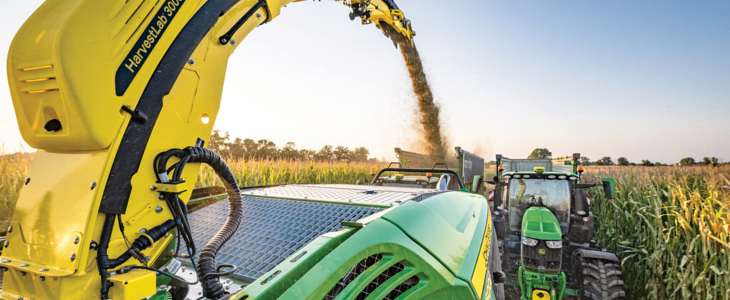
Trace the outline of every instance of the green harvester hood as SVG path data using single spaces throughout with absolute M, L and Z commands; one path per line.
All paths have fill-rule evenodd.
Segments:
M 562 233 L 558 221 L 551 211 L 544 207 L 530 207 L 524 214 L 522 222 L 522 236 L 540 240 L 562 240 Z

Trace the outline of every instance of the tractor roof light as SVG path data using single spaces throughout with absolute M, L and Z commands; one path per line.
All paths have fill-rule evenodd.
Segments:
M 371 176 L 375 176 L 376 174 L 377 173 L 373 170 L 371 170 L 370 174 Z
M 503 165 L 499 165 L 498 167 L 498 171 L 500 171 L 500 172 L 504 171 L 504 169 Z
M 534 171 L 538 174 L 542 174 L 545 170 L 545 168 L 543 167 L 534 167 Z
M 426 175 L 426 177 L 430 179 L 432 177 L 432 173 L 431 172 L 427 172 Z
M 515 178 L 521 178 L 521 175 L 520 174 L 516 174 L 512 177 Z
M 565 179 L 568 177 L 564 175 L 561 175 L 557 177 L 560 179 Z
M 577 172 L 580 173 L 584 172 L 585 170 L 585 168 L 581 165 L 577 167 Z
M 576 180 L 579 178 L 575 176 L 570 176 L 569 179 L 572 180 Z
M 554 175 L 550 175 L 549 174 L 548 179 L 554 179 L 558 176 Z
M 504 177 L 505 179 L 509 179 L 512 177 L 509 175 L 505 175 Z

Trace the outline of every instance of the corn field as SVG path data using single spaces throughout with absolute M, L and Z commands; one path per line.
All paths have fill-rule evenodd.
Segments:
M 583 182 L 600 182 L 600 178 L 610 177 L 616 179 L 616 194 L 614 200 L 607 200 L 600 188 L 593 188 L 590 192 L 593 197 L 591 210 L 596 218 L 596 238 L 599 246 L 617 253 L 622 261 L 623 278 L 629 299 L 730 299 L 730 188 L 730 165 L 715 167 L 704 166 L 686 167 L 588 167 Z M 356 163 L 270 160 L 239 160 L 228 162 L 241 187 L 291 183 L 363 183 L 371 180 L 370 171 L 386 167 L 382 164 L 365 162 Z M 29 165 L 33 158 L 33 153 L 17 153 L 0 157 L 0 229 L 10 219 Z M 195 187 L 222 185 L 210 167 L 201 167 Z
M 616 179 L 616 194 L 614 200 L 607 200 L 598 188 L 592 189 L 593 200 L 591 209 L 597 219 L 596 236 L 599 246 L 617 253 L 622 262 L 623 278 L 629 299 L 730 299 L 730 229 L 730 165 L 714 167 L 588 167 L 584 182 L 599 182 L 599 177 L 611 177 Z
M 16 203 L 19 196 L 20 190 L 24 183 L 24 178 L 27 173 L 29 165 L 33 158 L 33 153 L 27 153 L 21 152 L 12 154 L 4 155 L 0 151 L 0 227 L 2 232 L 10 220 Z
M 367 162 L 353 162 L 349 163 L 332 161 L 284 160 L 247 160 L 227 161 L 240 187 L 282 184 L 352 184 L 369 182 L 372 178 L 369 172 L 386 167 L 384 164 Z M 204 166 L 199 173 L 196 187 L 223 186 L 218 177 L 209 166 Z

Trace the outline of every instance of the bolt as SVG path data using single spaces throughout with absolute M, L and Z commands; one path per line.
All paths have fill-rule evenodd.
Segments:
M 109 278 L 114 277 L 117 275 L 117 272 L 111 271 L 113 272 L 110 272 L 108 276 Z
M 30 265 L 28 264 L 21 264 L 20 267 L 27 267 Z
M 153 185 L 151 186 L 150 187 L 151 192 L 152 191 L 156 191 L 157 189 L 157 187 Z
M 257 18 L 261 19 L 260 18 L 262 17 L 261 13 L 257 13 L 256 17 L 257 15 Z
M 5 260 L 1 261 L 1 263 L 9 263 L 12 261 L 10 260 Z
M 96 182 L 92 182 L 90 186 L 90 189 L 93 190 L 94 190 L 94 189 L 96 186 Z
M 4 244 L 4 246 L 6 249 L 9 245 L 9 241 L 5 241 Z
M 97 243 L 94 241 L 93 241 L 90 243 L 90 247 L 95 249 L 96 247 L 97 249 Z
M 167 232 L 165 235 L 166 238 L 170 236 L 169 232 L 168 234 Z
M 195 64 L 195 60 L 191 58 L 188 59 L 188 64 L 191 65 L 191 66 Z
M 229 41 L 225 38 L 223 38 L 222 40 L 221 38 L 221 43 L 225 44 L 226 43 Z
M 49 269 L 40 269 L 39 272 L 45 272 L 49 271 Z
M 31 178 L 30 177 L 26 177 L 25 180 L 25 185 L 26 185 L 30 182 Z
M 78 244 L 80 242 L 80 238 L 79 237 L 75 237 L 74 242 L 74 244 Z
M 164 210 L 163 209 L 161 206 L 157 206 L 155 209 L 155 212 L 159 214 L 160 213 Z
M 8 233 L 11 233 L 13 229 L 12 225 L 11 227 L 10 225 L 8 228 Z
M 72 253 L 70 257 L 70 260 L 73 262 L 76 258 L 76 254 L 74 253 Z
M 236 43 L 237 42 L 233 39 L 231 39 L 231 45 L 235 45 Z
M 139 232 L 142 233 L 146 233 L 147 231 L 147 229 L 146 228 L 142 228 L 142 230 L 141 228 Z
M 158 197 L 159 200 L 165 200 L 165 196 L 162 194 L 161 193 Z

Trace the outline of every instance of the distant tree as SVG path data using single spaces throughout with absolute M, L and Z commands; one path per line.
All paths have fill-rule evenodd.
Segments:
M 280 155 L 282 159 L 289 160 L 294 160 L 299 158 L 299 152 L 296 148 L 296 146 L 294 142 L 287 142 L 284 147 L 280 150 Z
M 603 157 L 595 162 L 596 165 L 614 165 L 614 163 L 610 157 Z
M 317 151 L 310 149 L 303 149 L 299 151 L 299 158 L 305 160 L 312 160 L 316 159 Z
M 333 152 L 334 156 L 334 158 L 338 161 L 350 161 L 350 155 L 351 153 L 349 148 L 344 146 L 337 146 Z
M 223 137 L 220 133 L 220 130 L 214 130 L 208 143 L 207 148 L 211 150 L 224 157 L 228 156 L 227 143 L 230 139 L 230 135 L 227 131 Z
M 617 164 L 620 166 L 628 166 L 630 162 L 629 161 L 627 158 L 623 157 L 619 157 L 617 161 Z
M 581 157 L 580 160 L 580 164 L 586 166 L 590 165 L 591 163 L 589 158 L 587 157 Z
M 654 162 L 653 164 L 651 161 L 644 159 L 643 161 L 642 159 L 641 165 L 644 166 L 654 166 Z
M 718 158 L 714 157 L 712 157 L 711 160 L 711 162 L 713 166 L 717 166 L 719 163 L 719 162 Z
M 351 161 L 355 161 L 360 162 L 367 161 L 368 159 L 369 154 L 370 154 L 368 149 L 364 147 L 358 147 L 353 149 L 351 157 Z
M 334 152 L 333 154 L 334 149 L 333 146 L 329 145 L 324 145 L 323 148 L 318 151 L 315 157 L 316 160 L 330 160 L 334 159 Z
M 683 166 L 691 166 L 695 164 L 695 160 L 693 158 L 689 157 L 688 157 L 680 160 L 680 165 Z
M 257 146 L 255 157 L 258 159 L 277 159 L 279 153 L 275 143 L 264 139 L 256 141 L 256 148 Z
M 706 165 L 710 165 L 712 162 L 710 158 L 708 157 L 704 157 L 703 160 L 702 164 Z
M 552 154 L 548 149 L 544 148 L 537 148 L 532 151 L 532 152 L 528 157 L 528 159 L 548 159 L 552 158 Z
M 237 138 L 231 143 L 227 143 L 227 145 L 230 157 L 236 159 L 242 159 L 244 158 L 246 153 L 246 149 L 242 139 L 238 138 Z

